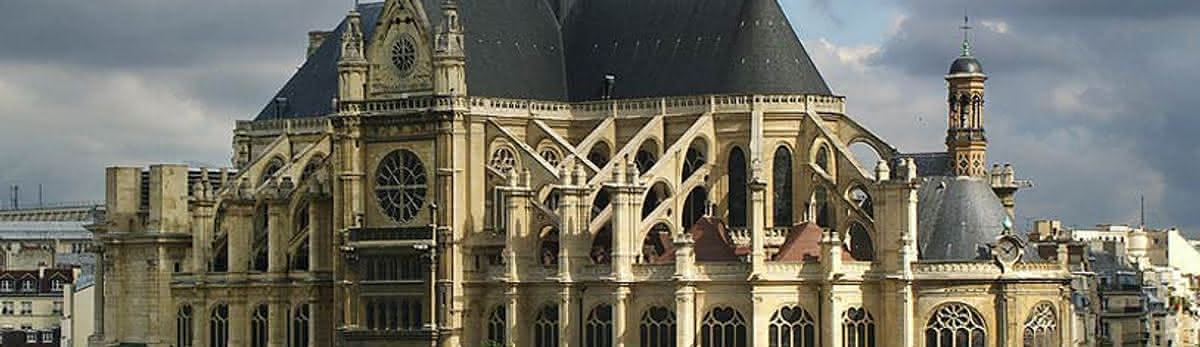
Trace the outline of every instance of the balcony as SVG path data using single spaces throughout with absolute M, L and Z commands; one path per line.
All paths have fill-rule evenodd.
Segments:
M 424 226 L 420 227 L 380 228 L 369 228 L 351 229 L 349 235 L 349 241 L 354 242 L 387 241 L 428 241 L 433 240 L 433 230 L 431 227 Z

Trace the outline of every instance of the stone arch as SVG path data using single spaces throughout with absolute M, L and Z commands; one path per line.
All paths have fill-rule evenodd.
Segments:
M 586 158 L 598 168 L 602 168 L 606 166 L 612 158 L 612 150 L 613 146 L 603 139 L 597 141 L 589 148 Z
M 279 172 L 284 166 L 286 162 L 283 156 L 279 155 L 274 155 L 263 167 L 262 171 L 260 171 L 258 182 L 261 184 L 265 182 Z
M 853 184 L 845 191 L 845 197 L 853 206 L 864 214 L 868 218 L 874 219 L 874 205 L 873 198 L 865 186 L 861 184 Z
M 731 227 L 746 227 L 748 222 L 748 182 L 749 178 L 748 171 L 749 170 L 747 158 L 744 151 L 740 146 L 734 145 L 730 150 L 727 161 L 728 189 L 727 195 L 728 211 L 728 222 Z
M 323 153 L 319 152 L 311 156 L 302 169 L 297 182 L 302 182 L 314 176 L 322 167 L 327 156 Z
M 487 167 L 505 176 L 523 167 L 521 161 L 520 153 L 514 145 L 503 139 L 498 138 L 491 143 L 488 150 L 488 156 Z
M 659 206 L 673 195 L 672 191 L 664 181 L 657 181 L 646 191 L 642 206 L 641 216 L 643 219 L 649 217 Z
M 697 342 L 700 346 L 713 347 L 746 347 L 749 343 L 749 323 L 735 307 L 724 306 L 716 306 L 706 310 L 700 321 L 700 334 Z
M 538 251 L 538 260 L 541 265 L 546 266 L 557 266 L 560 253 L 559 242 L 559 231 L 557 227 L 549 226 L 542 229 L 539 234 Z
M 707 138 L 702 136 L 697 136 L 689 145 L 685 153 L 684 161 L 681 166 L 680 178 L 680 182 L 683 182 L 690 178 L 694 173 L 709 162 L 710 158 L 710 151 L 711 145 Z
M 810 204 L 812 213 L 811 218 L 817 225 L 823 228 L 831 228 L 834 224 L 833 218 L 834 212 L 830 203 L 830 196 L 828 190 L 823 184 L 817 183 L 813 189 L 812 195 L 810 199 Z
M 820 172 L 828 176 L 833 176 L 836 170 L 833 149 L 826 140 L 822 138 L 816 138 L 810 148 L 809 162 Z
M 656 138 L 648 137 L 640 144 L 636 153 L 635 152 L 634 160 L 639 171 L 642 173 L 648 172 L 658 161 L 662 154 L 661 146 L 658 142 Z
M 853 222 L 847 231 L 846 234 L 849 239 L 850 254 L 853 259 L 859 261 L 870 261 L 874 260 L 874 246 L 871 234 L 867 228 L 861 223 L 857 222 Z
M 692 189 L 688 194 L 685 200 L 683 209 L 680 213 L 680 225 L 686 233 L 697 220 L 706 215 L 708 202 L 708 189 L 702 186 L 699 186 Z
M 1035 305 L 1031 310 L 1024 323 L 1022 336 L 1024 346 L 1034 346 L 1038 347 L 1047 346 L 1055 346 L 1059 345 L 1059 320 L 1054 305 L 1048 301 L 1042 301 Z
M 851 141 L 848 146 L 849 151 L 859 165 L 873 177 L 874 173 L 874 168 L 878 162 L 885 160 L 883 154 L 888 152 L 881 151 L 877 144 L 863 137 L 859 137 Z
M 674 261 L 673 246 L 672 242 L 673 234 L 669 225 L 664 222 L 658 222 L 651 227 L 644 235 L 642 243 L 641 255 L 639 259 L 641 263 L 650 264 L 672 263 Z
M 608 208 L 611 202 L 611 195 L 607 188 L 601 188 L 597 192 L 593 198 L 591 208 L 591 218 L 594 219 L 600 216 L 601 213 L 607 208 Z
M 589 254 L 589 258 L 593 264 L 610 264 L 612 259 L 612 222 L 607 222 L 597 231 L 593 237 Z
M 768 331 L 769 345 L 774 346 L 817 347 L 818 324 L 809 311 L 798 305 L 784 305 L 775 311 L 770 317 Z

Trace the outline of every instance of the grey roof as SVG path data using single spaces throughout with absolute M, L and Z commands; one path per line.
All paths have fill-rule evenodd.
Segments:
M 832 93 L 810 59 L 776 0 L 610 0 L 580 1 L 558 16 L 546 0 L 460 0 L 460 15 L 466 35 L 468 93 L 475 96 L 567 101 L 598 100 L 605 74 L 617 75 L 613 98 L 629 98 L 712 94 L 794 93 L 828 95 Z M 336 68 L 344 22 L 331 34 L 258 115 L 256 119 L 289 118 L 330 114 L 337 84 Z M 359 4 L 366 39 L 370 41 L 383 4 Z M 421 0 L 431 23 L 440 23 L 440 0 Z M 276 106 L 275 98 L 286 98 L 286 102 Z
M 0 239 L 11 240 L 37 240 L 60 239 L 92 239 L 92 233 L 86 230 L 84 226 L 92 222 L 75 221 L 63 222 L 24 222 L 0 221 Z
M 952 173 L 948 164 L 950 156 L 947 152 L 931 152 L 927 153 L 906 153 L 898 155 L 901 158 L 912 158 L 917 166 L 917 173 L 919 177 L 940 176 L 951 176 Z
M 991 256 L 986 244 L 993 243 L 1000 236 L 1003 229 L 1002 223 L 1007 216 L 1007 212 L 987 182 L 979 178 L 934 176 L 922 178 L 922 184 L 918 191 L 918 240 L 919 258 L 925 260 L 961 260 L 987 258 Z
M 953 61 L 949 70 L 949 74 L 970 73 L 984 73 L 980 62 L 973 56 L 964 55 L 959 57 Z

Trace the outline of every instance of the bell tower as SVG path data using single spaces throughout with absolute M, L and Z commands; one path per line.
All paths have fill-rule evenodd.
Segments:
M 968 36 L 969 24 L 964 16 L 962 54 L 953 62 L 945 78 L 948 86 L 948 127 L 946 140 L 947 150 L 950 155 L 950 165 L 954 176 L 989 177 L 986 162 L 987 141 L 984 130 L 984 89 L 987 76 L 983 71 L 980 62 L 972 55 Z

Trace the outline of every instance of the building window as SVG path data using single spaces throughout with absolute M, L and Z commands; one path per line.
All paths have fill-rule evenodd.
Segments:
M 42 332 L 41 335 L 41 342 L 44 343 L 53 343 L 53 332 Z
M 612 259 L 612 231 L 611 222 L 604 225 L 593 237 L 593 241 L 589 255 L 590 260 L 595 264 L 610 264 Z
M 512 150 L 512 149 L 506 146 L 499 146 L 492 154 L 491 158 L 488 164 L 489 167 L 505 175 L 510 174 L 516 165 L 516 156 Z
M 309 314 L 309 304 L 300 304 L 295 310 L 293 314 L 292 321 L 291 337 L 289 343 L 289 347 L 308 347 L 309 343 Z
M 191 305 L 186 305 L 179 308 L 177 315 L 177 341 L 176 345 L 179 347 L 193 347 L 193 342 L 192 332 L 193 326 L 193 313 Z
M 873 260 L 874 256 L 873 242 L 865 226 L 857 222 L 852 224 L 848 232 L 850 249 L 850 254 L 853 259 L 859 261 L 869 261 Z
M 594 308 L 589 314 L 585 326 L 585 347 L 611 347 L 613 334 L 612 307 L 606 304 L 602 304 Z
M 586 158 L 598 168 L 602 168 L 606 167 L 609 161 L 610 153 L 609 145 L 602 141 L 598 141 L 591 149 Z
M 656 156 L 653 152 L 657 152 L 657 144 L 652 140 L 646 140 L 635 155 L 635 163 L 640 173 L 646 173 L 656 164 L 657 160 Z
M 213 307 L 210 318 L 209 328 L 210 331 L 209 342 L 212 347 L 227 347 L 229 335 L 229 307 L 224 304 L 220 304 Z
M 507 314 L 506 307 L 502 305 L 496 307 L 489 316 L 487 326 L 488 341 L 495 344 L 502 345 L 506 344 Z
M 792 207 L 793 205 L 793 183 L 791 151 L 786 147 L 780 145 L 775 152 L 773 160 L 773 175 L 772 179 L 773 195 L 773 226 L 778 227 L 789 227 L 793 225 Z
M 728 213 L 729 225 L 732 227 L 747 227 L 747 207 L 748 187 L 747 166 L 744 153 L 740 147 L 735 147 L 731 150 L 728 162 L 728 177 L 729 183 L 728 200 Z
M 640 325 L 640 346 L 647 347 L 675 347 L 676 322 L 674 313 L 669 309 L 662 307 L 651 307 L 642 317 Z
M 56 315 L 60 315 L 63 311 L 63 306 L 62 302 L 53 302 L 52 305 L 52 313 Z
M 21 302 L 21 310 L 20 314 L 23 315 L 32 315 L 33 311 L 32 302 L 28 301 L 23 301 L 25 302 Z
M 412 254 L 407 254 L 403 255 L 371 256 L 363 257 L 362 263 L 364 267 L 363 272 L 363 276 L 366 281 L 418 281 L 423 279 L 426 274 L 426 267 L 427 263 L 422 259 L 420 255 Z
M 682 166 L 681 181 L 685 181 L 689 178 L 706 163 L 706 159 L 704 151 L 697 144 L 702 145 L 701 141 L 697 143 L 687 150 L 685 156 L 685 160 Z
M 376 176 L 376 192 L 378 203 L 387 215 L 397 222 L 404 223 L 414 218 L 424 205 L 427 188 L 427 178 L 424 166 L 416 154 L 407 150 L 398 150 L 388 154 L 379 165 Z
M 716 307 L 707 313 L 702 321 L 700 336 L 700 343 L 701 347 L 746 347 L 748 334 L 745 321 L 742 315 L 737 311 L 730 307 Z
M 846 347 L 875 347 L 875 323 L 871 314 L 864 308 L 850 308 L 843 313 L 843 345 Z
M 422 300 L 414 298 L 392 297 L 376 297 L 367 300 L 366 314 L 367 325 L 370 330 L 414 330 L 419 329 L 423 326 L 422 315 Z
M 0 291 L 5 292 L 12 292 L 14 289 L 12 280 L 11 280 L 5 279 L 7 280 L 0 280 Z
M 809 312 L 798 306 L 784 306 L 773 314 L 771 318 L 768 333 L 770 346 L 816 347 L 816 339 L 815 322 Z
M 1025 347 L 1045 347 L 1058 345 L 1057 320 L 1053 307 L 1050 303 L 1044 302 L 1034 307 L 1025 323 L 1023 333 Z
M 941 306 L 933 312 L 925 328 L 925 347 L 970 347 L 983 346 L 987 344 L 985 325 L 982 316 L 972 308 L 962 303 L 952 303 Z
M 830 174 L 829 165 L 829 153 L 828 148 L 822 145 L 818 150 L 816 154 L 814 159 L 814 163 L 818 169 L 827 174 Z
M 548 305 L 540 310 L 533 324 L 534 330 L 534 347 L 558 347 L 558 309 L 556 306 Z
M 696 187 L 688 194 L 684 204 L 684 208 L 681 214 L 681 224 L 685 233 L 689 233 L 692 226 L 701 218 L 705 216 L 708 206 L 708 201 L 707 190 L 702 186 Z
M 539 154 L 551 167 L 556 167 L 560 164 L 561 160 L 561 156 L 558 151 L 550 147 L 546 147 L 541 150 Z
M 831 213 L 829 206 L 829 196 L 827 190 L 822 186 L 817 186 L 814 191 L 811 203 L 813 207 L 814 218 L 817 225 L 823 228 L 831 228 L 833 224 Z
M 59 279 L 55 279 L 50 283 L 52 283 L 51 290 L 55 292 L 61 292 L 63 289 L 63 281 Z
M 552 227 L 545 230 L 541 236 L 540 247 L 540 254 L 539 258 L 541 265 L 549 267 L 558 266 L 558 256 L 560 251 L 559 242 L 559 233 L 557 228 Z
M 257 207 L 254 219 L 254 226 L 251 238 L 252 245 L 250 270 L 260 272 L 266 272 L 269 268 L 269 237 L 270 217 L 269 208 L 266 203 L 262 203 Z
M 26 343 L 31 344 L 37 343 L 38 333 L 34 331 L 28 330 L 26 330 L 25 333 L 26 339 Z
M 14 308 L 14 303 L 10 301 L 4 301 L 3 304 L 2 309 L 0 309 L 0 314 L 7 315 L 11 315 L 15 313 Z
M 269 326 L 269 309 L 267 305 L 263 304 L 256 307 L 251 318 L 251 347 L 267 347 Z
M 22 283 L 21 287 L 21 291 L 26 292 L 36 292 L 37 290 L 35 283 L 33 280 L 23 280 Z

